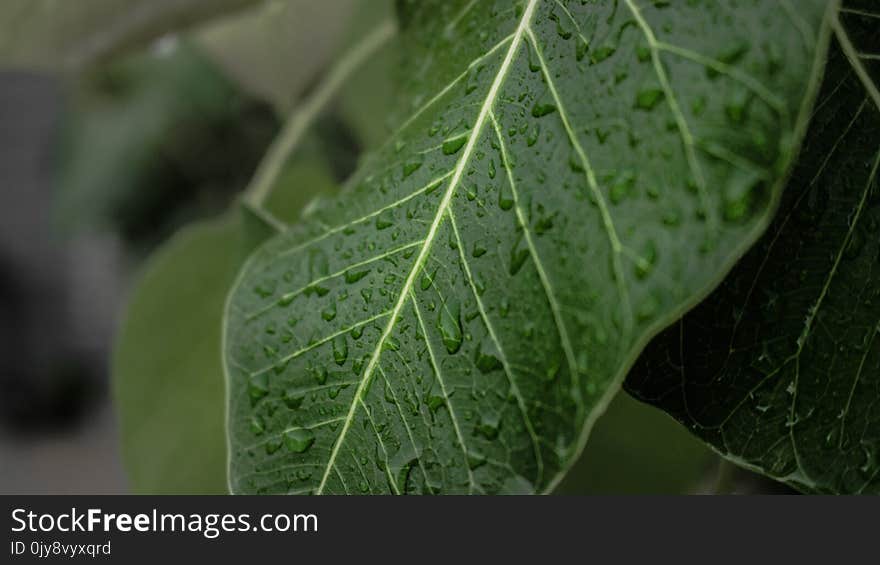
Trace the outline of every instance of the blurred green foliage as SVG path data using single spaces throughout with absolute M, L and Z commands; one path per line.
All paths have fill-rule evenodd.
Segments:
M 159 239 L 184 220 L 225 209 L 232 195 L 245 185 L 266 146 L 277 130 L 277 120 L 269 108 L 244 94 L 189 42 L 172 40 L 162 49 L 137 53 L 95 70 L 71 85 L 61 147 L 56 210 L 60 224 L 69 229 L 114 229 L 129 239 L 148 238 Z

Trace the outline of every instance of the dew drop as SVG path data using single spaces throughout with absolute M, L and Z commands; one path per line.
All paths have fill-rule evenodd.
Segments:
M 309 370 L 313 377 L 320 386 L 326 383 L 328 375 L 328 370 L 324 367 L 317 367 L 313 366 L 309 368 Z
M 288 430 L 284 436 L 284 443 L 287 449 L 296 453 L 302 453 L 306 451 L 311 447 L 315 440 L 314 433 L 310 430 L 302 428 L 295 428 L 297 429 Z
M 498 415 L 487 413 L 483 413 L 479 422 L 475 428 L 476 433 L 491 441 L 497 439 L 500 431 L 501 421 Z
M 294 410 L 298 409 L 302 404 L 305 398 L 304 394 L 300 392 L 294 388 L 289 388 L 284 392 L 283 400 L 289 409 Z
M 337 306 L 335 300 L 327 307 L 322 310 L 321 314 L 322 318 L 326 321 L 331 321 L 336 318 L 337 312 Z
M 248 392 L 252 405 L 267 395 L 269 391 L 269 378 L 267 372 L 261 372 L 250 376 L 248 383 Z
M 424 402 L 431 412 L 436 412 L 439 408 L 445 404 L 445 398 L 441 396 L 433 395 L 425 395 Z
M 497 350 L 487 337 L 478 347 L 475 356 L 475 364 L 482 374 L 488 373 L 501 368 L 502 364 L 500 360 L 497 356 Z
M 649 241 L 645 246 L 637 263 L 635 272 L 638 279 L 645 279 L 653 271 L 657 258 L 657 250 L 656 246 L 653 242 Z
M 638 91 L 635 102 L 635 108 L 643 110 L 651 110 L 657 106 L 664 98 L 664 93 L 662 89 L 658 88 L 648 88 Z
M 283 444 L 283 439 L 278 436 L 268 439 L 265 445 L 265 450 L 267 454 L 272 454 L 278 451 Z
M 556 106 L 552 103 L 546 103 L 537 102 L 532 106 L 531 113 L 532 117 L 542 117 L 552 113 L 556 111 Z
M 637 315 L 640 321 L 645 322 L 655 317 L 659 311 L 660 305 L 659 300 L 653 296 L 646 297 L 638 307 Z
M 526 142 L 529 147 L 533 146 L 537 141 L 539 137 L 540 131 L 540 124 L 535 124 L 530 127 L 527 133 L 526 138 Z
M 383 210 L 376 218 L 375 226 L 379 230 L 383 230 L 394 225 L 394 218 L 392 210 Z
M 601 46 L 591 52 L 590 58 L 591 64 L 597 64 L 609 58 L 616 51 L 616 47 L 609 45 Z
M 460 318 L 460 304 L 456 301 L 446 302 L 440 309 L 438 319 L 438 328 L 440 332 L 444 346 L 449 354 L 454 354 L 460 349 L 462 341 L 462 332 Z
M 362 270 L 352 270 L 346 271 L 344 277 L 346 283 L 351 284 L 355 283 L 359 281 L 369 274 L 370 269 L 366 269 Z
M 609 195 L 612 203 L 614 204 L 618 204 L 629 196 L 635 185 L 636 177 L 635 173 L 632 171 L 624 171 L 618 175 L 611 187 Z
M 421 167 L 423 163 L 423 157 L 419 156 L 403 164 L 403 177 L 405 178 L 409 176 Z
M 498 204 L 501 209 L 505 211 L 509 210 L 513 207 L 515 203 L 512 191 L 506 183 L 498 190 Z
M 451 155 L 457 153 L 467 141 L 470 134 L 464 133 L 444 140 L 442 144 L 442 150 L 445 155 Z
M 345 335 L 339 335 L 333 339 L 333 354 L 335 363 L 341 366 L 345 364 L 348 356 L 348 347 Z
M 468 451 L 467 455 L 467 459 L 468 465 L 471 470 L 474 470 L 482 466 L 486 463 L 486 457 L 483 455 L 472 451 Z

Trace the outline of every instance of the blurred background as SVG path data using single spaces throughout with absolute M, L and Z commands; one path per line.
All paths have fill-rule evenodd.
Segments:
M 0 5 L 0 493 L 223 492 L 222 376 L 219 372 L 219 317 L 226 286 L 239 265 L 225 246 L 241 242 L 237 199 L 286 120 L 310 95 L 342 53 L 377 26 L 394 20 L 391 0 L 82 0 L 4 0 Z M 780 487 L 723 463 L 670 418 L 621 394 L 594 431 L 585 454 L 558 490 L 564 493 L 654 493 L 785 492 Z M 359 154 L 380 142 L 390 127 L 396 51 L 392 39 L 340 89 L 289 157 L 283 173 L 273 186 L 269 204 L 279 218 L 292 222 L 311 196 L 335 190 L 354 168 Z

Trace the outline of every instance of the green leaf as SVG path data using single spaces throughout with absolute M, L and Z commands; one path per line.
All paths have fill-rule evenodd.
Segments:
M 234 216 L 198 224 L 180 231 L 153 257 L 132 296 L 115 351 L 113 367 L 116 403 L 120 418 L 123 456 L 133 491 L 140 493 L 222 493 L 226 491 L 224 422 L 222 372 L 219 359 L 221 314 L 225 295 L 241 262 L 238 222 Z
M 784 175 L 794 155 L 828 44 L 824 13 L 835 6 L 823 1 L 799 2 L 797 12 L 769 3 L 708 3 L 562 2 L 531 0 L 527 2 L 416 2 L 408 8 L 401 44 L 409 120 L 363 164 L 341 196 L 318 203 L 298 226 L 268 241 L 248 261 L 231 294 L 225 317 L 225 366 L 229 390 L 230 481 L 233 492 L 395 493 L 422 492 L 545 492 L 554 486 L 581 450 L 588 429 L 604 409 L 646 341 L 707 293 L 769 223 Z
M 756 247 L 748 253 L 716 291 L 678 324 L 662 334 L 648 347 L 626 382 L 630 393 L 665 410 L 731 460 L 806 491 L 832 493 L 880 493 L 880 422 L 877 405 L 880 385 L 880 195 L 880 93 L 877 86 L 880 69 L 869 54 L 880 52 L 879 14 L 859 10 L 853 1 L 851 11 L 844 11 L 811 127 L 776 220 Z
M 55 70 L 77 70 L 96 61 L 101 61 L 126 49 L 204 20 L 246 7 L 257 0 L 89 0 L 85 2 L 66 2 L 54 0 L 4 0 L 0 6 L 0 66 L 35 68 Z

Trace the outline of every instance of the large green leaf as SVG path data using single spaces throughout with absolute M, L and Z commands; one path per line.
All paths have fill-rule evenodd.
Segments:
M 880 73 L 874 54 L 880 52 L 880 13 L 865 2 L 847 2 L 853 10 L 841 12 L 842 23 L 806 144 L 784 196 L 780 214 L 758 245 L 748 253 L 717 291 L 678 324 L 662 334 L 650 345 L 626 382 L 629 390 L 639 397 L 668 411 L 728 458 L 806 491 L 843 493 L 880 492 L 880 237 L 880 184 L 877 173 L 880 162 L 880 95 L 876 80 Z
M 796 150 L 827 43 L 826 13 L 835 5 L 822 1 L 784 3 L 711 1 L 699 3 L 530 0 L 526 2 L 416 2 L 404 7 L 402 46 L 411 116 L 385 146 L 364 162 L 342 196 L 318 203 L 300 225 L 270 240 L 250 258 L 229 298 L 224 325 L 232 491 L 237 492 L 383 493 L 388 492 L 544 492 L 556 483 L 581 449 L 589 429 L 618 388 L 632 361 L 650 337 L 706 293 L 768 225 L 783 177 Z

